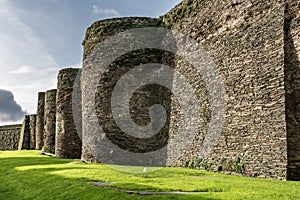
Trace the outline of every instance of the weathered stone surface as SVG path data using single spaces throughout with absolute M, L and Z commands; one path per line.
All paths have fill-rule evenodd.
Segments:
M 29 115 L 29 120 L 30 120 L 29 124 L 30 132 L 30 148 L 31 150 L 35 150 L 36 148 L 36 116 L 38 115 L 34 114 L 31 114 L 33 115 Z
M 56 124 L 56 89 L 52 89 L 54 90 L 50 90 L 45 93 L 45 97 L 44 116 L 44 145 L 42 149 L 44 152 L 55 153 L 55 144 Z
M 167 156 L 165 150 L 161 150 L 160 156 L 149 156 L 139 155 L 139 153 L 147 153 L 162 149 L 168 142 L 168 134 L 169 118 L 166 119 L 166 123 L 162 131 L 152 136 L 145 138 L 139 138 L 133 135 L 137 130 L 128 128 L 127 133 L 118 126 L 112 114 L 111 96 L 118 81 L 125 74 L 136 66 L 149 63 L 162 63 L 164 52 L 160 50 L 144 49 L 130 52 L 121 56 L 108 66 L 107 70 L 102 74 L 92 72 L 101 64 L 102 58 L 98 56 L 102 53 L 97 51 L 97 44 L 101 42 L 106 38 L 126 30 L 144 27 L 157 27 L 159 23 L 157 19 L 143 18 L 120 18 L 100 21 L 93 24 L 88 30 L 83 44 L 85 48 L 82 77 L 83 125 L 83 148 L 82 159 L 89 161 L 97 161 L 114 164 L 124 164 L 147 165 L 155 164 L 160 165 L 165 165 Z M 151 121 L 149 114 L 149 108 L 155 104 L 159 104 L 164 106 L 167 113 L 170 111 L 170 91 L 165 87 L 154 84 L 148 84 L 139 88 L 134 93 L 130 99 L 129 105 L 130 115 L 135 123 L 140 126 L 147 126 Z M 140 75 L 149 73 L 149 69 L 152 74 L 159 72 L 160 67 L 144 69 L 140 71 Z M 93 79 L 99 81 L 95 90 L 95 94 L 90 93 L 90 88 Z M 122 80 L 127 83 L 135 78 L 132 75 Z M 113 150 L 107 146 L 110 142 L 117 147 Z M 120 95 L 116 101 L 122 101 L 125 97 Z M 100 134 L 99 127 L 103 129 L 104 135 Z M 94 105 L 93 103 L 94 99 L 93 95 L 95 95 L 95 110 L 93 110 Z M 92 119 L 94 116 L 94 112 L 98 119 Z M 159 124 L 158 119 L 154 119 Z M 170 87 L 172 82 L 169 81 Z M 125 107 L 127 105 L 119 105 Z M 129 33 L 128 38 L 131 37 Z M 135 156 L 128 156 L 131 154 Z
M 94 23 L 87 29 L 86 34 L 84 40 L 82 44 L 84 48 L 84 52 L 83 59 L 85 59 L 94 49 L 99 43 L 103 41 L 107 38 L 121 32 L 129 29 L 147 27 L 155 27 L 159 26 L 160 22 L 159 20 L 151 18 L 141 17 L 129 17 L 125 18 L 117 18 L 105 20 L 98 21 Z
M 57 96 L 56 103 L 56 123 L 55 156 L 63 158 L 80 158 L 82 149 L 82 143 L 74 123 L 72 105 L 72 95 L 74 83 L 76 79 L 77 75 L 80 71 L 77 69 L 73 69 L 69 68 L 67 69 L 63 69 L 59 71 L 58 78 Z M 79 115 L 74 115 L 77 117 Z
M 132 120 L 139 126 L 146 126 L 152 122 L 149 112 L 152 105 L 159 104 L 164 106 L 167 116 L 165 125 L 159 133 L 145 140 L 131 135 L 136 129 L 130 127 L 126 133 L 119 127 L 113 116 L 111 99 L 115 87 L 121 78 L 136 66 L 149 63 L 161 63 L 172 67 L 186 78 L 195 90 L 199 105 L 200 118 L 195 118 L 199 123 L 199 132 L 181 157 L 169 164 L 173 166 L 186 166 L 228 173 L 241 173 L 247 176 L 295 180 L 300 180 L 300 86 L 300 14 L 300 3 L 294 0 L 262 1 L 257 0 L 225 1 L 203 1 L 185 0 L 160 19 L 138 18 L 122 18 L 103 20 L 95 23 L 88 29 L 83 43 L 84 51 L 82 80 L 82 114 L 83 136 L 82 159 L 86 161 L 94 161 L 115 164 L 165 165 L 170 154 L 167 150 L 161 151 L 161 155 L 156 158 L 136 155 L 163 149 L 176 134 L 181 113 L 178 99 L 167 88 L 157 84 L 147 84 L 135 90 L 129 100 L 129 113 Z M 197 40 L 213 59 L 221 75 L 226 91 L 227 108 L 223 130 L 216 145 L 205 159 L 199 156 L 202 144 L 206 137 L 212 117 L 212 106 L 208 89 L 201 74 L 196 71 L 188 60 L 184 60 L 177 55 L 157 49 L 139 49 L 121 55 L 110 64 L 106 70 L 100 69 L 102 74 L 92 73 L 101 62 L 97 49 L 98 44 L 111 36 L 126 30 L 142 27 L 160 27 L 165 26 L 179 31 Z M 55 136 L 56 130 L 56 155 L 60 157 L 71 157 L 78 158 L 80 154 L 80 145 L 73 122 L 71 104 L 72 83 L 77 73 L 75 69 L 65 69 L 59 73 L 57 100 L 55 90 L 39 94 L 39 99 L 36 123 L 36 148 L 53 153 L 55 144 Z M 34 133 L 29 132 L 34 120 L 26 116 L 22 127 L 21 136 L 18 136 L 18 127 L 0 127 L 0 149 L 16 149 L 16 140 L 20 139 L 19 149 L 28 149 L 32 147 Z M 139 73 L 147 77 L 146 71 L 159 74 L 161 69 L 153 67 Z M 115 151 L 109 151 L 111 146 L 103 141 L 109 141 L 119 148 Z M 177 87 L 175 81 L 170 77 L 170 88 Z M 134 80 L 135 76 L 127 76 L 124 81 Z M 184 143 L 185 137 L 178 144 L 178 148 Z M 125 97 L 116 97 L 121 103 Z M 100 126 L 104 134 L 99 135 Z M 186 124 L 186 126 L 195 126 L 195 124 Z M 93 88 L 92 93 L 86 89 Z M 182 89 L 181 94 L 187 92 Z M 127 157 L 131 154 L 137 156 Z M 95 83 L 95 88 L 91 87 Z
M 283 179 L 297 179 L 295 174 L 300 171 L 297 159 L 299 159 L 299 133 L 296 120 L 297 110 L 297 103 L 295 99 L 297 92 L 293 92 L 294 97 L 289 97 L 289 87 L 297 88 L 297 75 L 299 71 L 299 36 L 299 32 L 298 9 L 296 1 L 237 1 L 233 3 L 225 1 L 218 1 L 202 2 L 186 0 L 161 18 L 170 28 L 179 30 L 197 40 L 215 61 L 218 69 L 222 74 L 228 97 L 228 106 L 226 116 L 226 122 L 218 143 L 208 157 L 202 161 L 201 167 L 213 170 L 220 169 L 240 167 L 240 171 L 249 176 L 260 176 Z M 200 128 L 199 136 L 195 139 L 194 144 L 178 162 L 183 164 L 198 159 L 198 153 L 207 130 L 205 126 Z M 175 68 L 186 76 L 193 80 L 194 86 L 204 85 L 201 82 L 201 77 L 197 77 L 186 65 L 178 63 Z M 293 12 L 293 18 L 290 23 L 286 21 L 286 12 Z M 204 121 L 209 121 L 209 110 L 205 109 Z M 206 94 L 202 86 L 197 89 L 197 94 Z M 286 74 L 293 74 L 292 82 Z M 291 4 L 289 8 L 285 9 L 286 3 Z M 179 118 L 171 112 L 172 118 Z M 239 163 L 234 167 L 233 166 L 237 159 Z M 294 37 L 288 41 L 288 37 Z M 287 167 L 288 159 L 290 167 Z M 289 176 L 289 170 L 293 175 Z M 207 104 L 208 108 L 212 106 Z
M 300 149 L 299 140 L 299 125 L 300 115 L 298 111 L 299 75 L 299 54 L 300 50 L 299 33 L 299 2 L 290 0 L 271 1 L 245 0 L 232 2 L 226 1 L 201 1 L 185 0 L 165 15 L 161 17 L 156 25 L 163 25 L 180 31 L 198 41 L 215 62 L 217 70 L 221 73 L 227 96 L 227 105 L 226 120 L 217 144 L 206 158 L 199 160 L 199 152 L 208 130 L 208 125 L 211 120 L 211 110 L 212 106 L 206 86 L 201 77 L 189 63 L 175 55 L 173 62 L 176 70 L 187 78 L 195 89 L 197 97 L 201 103 L 199 110 L 202 116 L 198 119 L 200 125 L 198 134 L 183 156 L 171 165 L 178 166 L 196 165 L 201 168 L 222 171 L 231 170 L 249 176 L 299 180 Z M 128 151 L 135 148 L 142 150 L 138 144 L 131 146 L 114 124 L 111 115 L 109 102 L 112 89 L 123 74 L 127 72 L 127 67 L 135 64 L 135 57 L 143 55 L 138 52 L 132 52 L 117 59 L 104 74 L 95 89 L 96 97 L 96 103 L 95 107 L 89 94 L 83 90 L 83 160 L 101 161 L 102 155 L 85 145 L 85 142 L 97 141 L 98 137 L 94 137 L 99 122 L 104 129 L 105 135 L 118 142 Z M 100 62 L 96 58 L 95 47 L 107 37 L 136 26 L 133 18 L 105 20 L 95 23 L 88 29 L 84 43 L 84 50 L 83 80 L 93 79 L 95 75 L 88 72 L 92 69 Z M 165 138 L 172 137 L 176 130 L 177 123 L 180 117 L 180 106 L 173 95 L 171 102 L 169 128 L 164 132 L 168 134 Z M 135 119 L 134 114 L 130 113 L 135 123 L 146 124 L 144 108 L 149 106 L 143 97 L 137 96 L 141 101 L 133 100 L 134 111 L 138 111 L 141 122 Z M 83 89 L 90 87 L 90 81 L 82 82 Z M 157 94 L 157 103 L 162 103 L 163 95 Z M 92 109 L 96 109 L 97 120 L 93 120 Z M 152 84 L 147 90 L 151 93 L 155 92 Z M 158 62 L 163 60 L 158 52 Z M 144 143 L 143 148 L 147 149 L 148 144 Z M 145 59 L 145 63 L 152 61 Z
M 22 124 L 16 124 L 18 125 L 14 125 L 0 126 L 0 149 L 1 151 L 12 150 L 17 150 L 20 138 L 20 134 L 22 126 Z
M 18 150 L 30 150 L 30 116 L 28 115 L 26 115 L 23 121 L 22 127 L 21 130 L 19 143 Z
M 38 95 L 37 113 L 36 122 L 36 148 L 37 150 L 41 150 L 44 144 L 44 112 L 45 96 L 45 92 L 39 92 Z
M 36 115 L 34 114 L 30 115 L 26 115 L 23 122 L 20 134 L 19 145 L 18 149 L 21 150 L 25 149 L 26 150 L 34 150 L 36 147 L 36 142 L 35 138 L 36 138 L 35 132 L 36 128 Z

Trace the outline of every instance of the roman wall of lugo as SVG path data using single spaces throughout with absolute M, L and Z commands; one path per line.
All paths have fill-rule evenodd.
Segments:
M 74 83 L 78 74 L 79 69 L 73 69 L 67 68 L 69 69 L 64 69 L 59 72 L 58 76 L 58 80 L 56 102 L 56 126 L 55 149 L 55 155 L 62 158 L 80 158 L 82 149 L 82 143 L 76 128 L 73 117 L 72 100 L 73 89 Z
M 68 158 L 80 158 L 85 161 L 99 162 L 111 164 L 169 166 L 178 167 L 191 167 L 222 172 L 238 173 L 247 176 L 294 180 L 300 180 L 300 50 L 300 2 L 295 0 L 261 1 L 257 0 L 221 1 L 203 1 L 185 0 L 159 19 L 139 17 L 118 18 L 105 20 L 96 22 L 88 28 L 83 43 L 84 50 L 82 71 L 77 69 L 64 69 L 59 72 L 57 91 L 52 93 L 39 93 L 36 119 L 27 115 L 22 126 L 0 126 L 0 150 L 10 150 L 21 149 L 38 149 L 54 153 L 59 157 Z M 152 38 L 145 35 L 135 36 L 134 30 L 151 30 L 146 28 L 167 29 L 180 32 L 196 41 L 213 61 L 215 69 L 220 75 L 225 93 L 226 108 L 220 119 L 215 117 L 215 109 L 225 107 L 220 101 L 214 102 L 211 93 L 217 96 L 220 92 L 218 87 L 208 87 L 206 79 L 214 75 L 198 73 L 191 61 L 167 49 L 154 48 L 168 42 L 172 42 L 174 49 L 180 49 L 183 41 L 165 41 L 167 34 Z M 173 89 L 178 88 L 177 73 L 181 74 L 194 89 L 197 105 L 187 108 L 201 114 L 188 116 L 191 123 L 184 124 L 186 130 L 192 130 L 197 123 L 197 133 L 190 139 L 188 133 L 180 138 L 178 134 L 179 125 L 183 115 L 181 110 L 185 105 L 180 105 L 181 97 L 186 96 L 186 90 L 177 90 L 173 94 Z M 127 88 L 136 78 L 133 72 L 138 67 L 138 74 L 148 80 L 148 74 L 162 74 L 165 69 L 162 65 L 152 65 L 157 62 L 173 69 L 162 85 L 154 83 L 141 85 L 131 93 L 122 93 L 122 89 Z M 137 130 L 128 125 L 126 131 L 120 124 L 134 124 L 147 130 L 157 133 L 145 138 L 134 135 Z M 218 131 L 217 123 L 222 119 L 221 131 L 211 150 L 205 144 L 210 140 L 209 133 Z M 121 110 L 128 106 L 128 113 L 115 117 L 114 104 Z M 110 62 L 105 63 L 113 53 L 118 51 L 122 53 Z M 120 81 L 124 81 L 120 91 L 123 96 L 114 93 Z M 139 49 L 132 48 L 136 40 L 143 40 Z M 161 113 L 161 107 L 166 118 L 158 118 L 154 113 Z M 152 124 L 160 124 L 165 123 L 157 131 Z M 132 45 L 120 46 L 123 41 L 130 41 Z M 113 37 L 119 33 L 122 37 L 122 42 Z M 180 156 L 174 157 L 173 152 L 181 152 Z M 72 105 L 75 97 L 78 103 Z M 125 121 L 129 115 L 132 121 Z M 121 104 L 127 100 L 129 105 Z M 175 144 L 173 138 L 179 138 Z M 115 49 L 109 44 L 116 44 Z
M 0 126 L 0 151 L 13 150 L 17 150 L 18 148 L 19 143 L 20 139 L 20 135 L 22 124 L 18 124 L 14 125 Z
M 44 112 L 45 96 L 45 92 L 39 92 L 38 95 L 37 111 L 36 124 L 36 149 L 41 150 L 44 144 Z
M 46 91 L 45 96 L 44 115 L 44 144 L 41 150 L 49 153 L 54 153 L 55 151 L 55 146 L 56 126 L 56 98 L 57 90 L 55 89 L 50 90 Z
M 20 138 L 19 143 L 18 150 L 30 149 L 30 117 L 29 115 L 25 115 L 25 117 L 23 121 L 22 128 L 21 126 Z

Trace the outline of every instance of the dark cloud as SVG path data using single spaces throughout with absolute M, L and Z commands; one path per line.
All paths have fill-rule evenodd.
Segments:
M 21 119 L 27 114 L 26 112 L 22 110 L 22 108 L 14 99 L 13 93 L 10 91 L 0 89 L 0 122 L 15 121 L 17 121 Z

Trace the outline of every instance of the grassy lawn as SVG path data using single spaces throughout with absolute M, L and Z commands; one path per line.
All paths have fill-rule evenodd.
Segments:
M 84 163 L 79 160 L 61 159 L 51 157 L 43 155 L 38 151 L 16 151 L 6 152 L 0 151 L 0 199 L 6 200 L 35 199 L 122 199 L 198 199 L 300 199 L 300 182 L 296 182 L 273 180 L 249 178 L 227 175 L 216 174 L 204 171 L 176 168 L 165 168 L 146 173 L 142 178 L 141 173 L 126 173 L 105 165 L 92 163 Z M 90 182 L 112 182 L 111 186 L 115 187 L 141 191 L 198 191 L 206 193 L 194 195 L 159 195 L 143 196 L 135 194 L 128 194 L 121 192 L 94 186 Z M 142 172 L 142 168 L 132 168 L 132 170 L 137 170 Z

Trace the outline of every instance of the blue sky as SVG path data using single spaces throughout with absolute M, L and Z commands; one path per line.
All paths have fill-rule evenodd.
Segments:
M 30 113 L 36 113 L 37 95 L 38 91 L 45 91 L 49 89 L 56 88 L 56 77 L 59 69 L 70 67 L 77 67 L 81 65 L 82 55 L 82 48 L 81 44 L 87 27 L 91 25 L 95 21 L 107 18 L 127 16 L 138 16 L 157 17 L 167 12 L 182 0 L 89 0 L 0 0 L 0 125 L 14 123 L 22 121 L 22 116 L 25 112 Z M 8 113 L 10 109 L 14 113 Z

